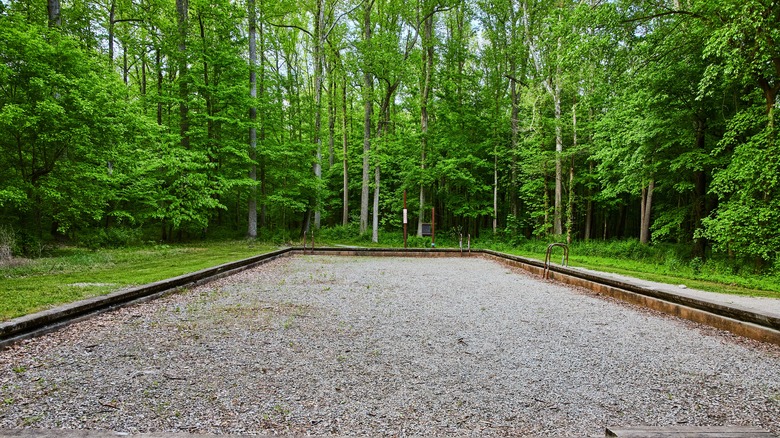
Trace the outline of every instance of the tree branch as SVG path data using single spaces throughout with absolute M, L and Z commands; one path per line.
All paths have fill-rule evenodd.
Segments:
M 365 1 L 366 0 L 361 0 L 356 6 L 348 11 L 345 12 L 338 16 L 331 25 L 329 29 L 325 32 L 324 37 L 327 39 L 330 33 L 335 27 L 342 18 L 347 15 L 350 14 L 360 7 Z
M 144 22 L 144 19 L 115 19 L 117 20 L 112 20 L 113 25 L 114 24 L 116 23 L 127 22 Z
M 268 22 L 268 24 L 274 27 L 281 28 L 288 28 L 300 30 L 308 35 L 312 38 L 314 38 L 314 35 L 309 31 L 308 30 L 296 25 L 278 24 Z
M 505 74 L 504 76 L 508 79 L 525 87 L 528 87 L 527 83 L 525 81 L 517 79 L 517 78 L 509 74 Z
M 650 15 L 646 16 L 636 17 L 627 19 L 620 21 L 623 23 L 630 23 L 642 21 L 648 21 L 657 18 L 673 15 L 684 15 L 702 19 L 706 19 L 703 16 L 693 12 L 680 10 L 668 10 L 668 11 Z

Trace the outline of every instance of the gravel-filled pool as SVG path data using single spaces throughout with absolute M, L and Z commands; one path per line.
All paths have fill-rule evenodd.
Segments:
M 738 338 L 730 334 L 630 306 L 582 291 L 539 280 L 498 263 L 477 258 L 415 258 L 299 256 L 286 258 L 186 291 L 93 318 L 0 352 L 0 427 L 83 428 L 136 432 L 284 433 L 357 435 L 604 436 L 605 426 L 672 425 L 750 425 L 780 433 L 780 348 Z

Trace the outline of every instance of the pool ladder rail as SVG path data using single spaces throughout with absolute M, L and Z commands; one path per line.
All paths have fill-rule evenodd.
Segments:
M 544 269 L 543 278 L 548 279 L 551 255 L 552 251 L 555 247 L 559 247 L 563 248 L 564 252 L 562 257 L 561 266 L 569 266 L 569 248 L 567 244 L 563 243 L 550 243 L 547 248 L 544 265 Z

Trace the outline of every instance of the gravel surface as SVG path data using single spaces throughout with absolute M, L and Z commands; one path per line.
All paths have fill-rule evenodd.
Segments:
M 337 434 L 342 435 L 604 436 L 606 426 L 671 425 L 756 425 L 780 434 L 780 348 L 735 337 L 730 334 L 633 307 L 580 290 L 549 283 L 494 262 L 476 258 L 394 258 L 302 256 L 285 258 L 190 290 L 100 316 L 0 352 L 0 427 L 83 428 L 132 432 L 265 433 Z

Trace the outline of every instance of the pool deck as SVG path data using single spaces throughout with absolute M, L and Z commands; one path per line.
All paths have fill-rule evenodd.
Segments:
M 643 280 L 623 275 L 591 270 L 577 267 L 571 269 L 598 275 L 602 277 L 615 279 L 622 282 L 634 284 L 641 287 L 657 290 L 682 297 L 711 302 L 720 305 L 742 310 L 770 315 L 780 319 L 780 299 L 764 297 L 753 297 L 723 293 L 712 292 L 688 288 L 683 285 L 674 285 Z

